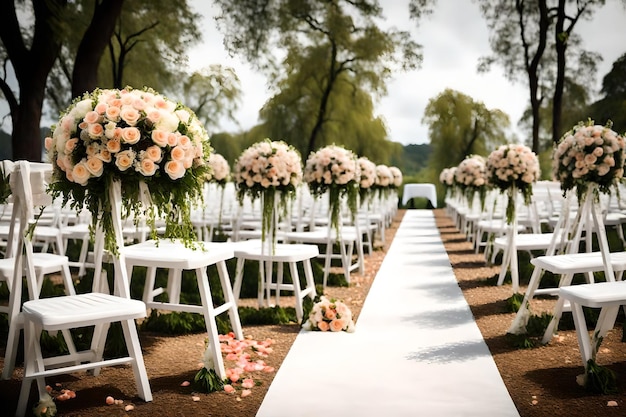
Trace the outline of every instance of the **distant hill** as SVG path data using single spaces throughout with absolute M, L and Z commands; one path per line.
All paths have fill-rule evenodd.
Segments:
M 403 146 L 403 152 L 400 160 L 394 160 L 392 165 L 396 166 L 402 170 L 404 176 L 409 176 L 414 175 L 427 166 L 428 160 L 432 152 L 430 144 L 412 144 Z

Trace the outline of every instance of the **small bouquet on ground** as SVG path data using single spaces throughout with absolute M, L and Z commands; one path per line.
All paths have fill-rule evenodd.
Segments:
M 608 122 L 606 126 L 595 125 L 592 119 L 586 123 L 580 122 L 564 135 L 559 142 L 553 153 L 553 174 L 556 179 L 561 182 L 561 188 L 565 192 L 576 187 L 577 197 L 581 203 L 590 184 L 597 184 L 598 190 L 603 193 L 609 193 L 611 188 L 617 185 L 619 180 L 623 177 L 624 154 L 625 144 L 624 138 L 611 129 L 612 123 Z
M 352 314 L 349 308 L 342 302 L 333 298 L 329 300 L 326 296 L 321 296 L 319 301 L 314 304 L 307 320 L 303 325 L 304 330 L 330 331 L 333 332 L 345 331 L 351 334 L 355 329 L 355 325 L 352 318 Z
M 487 177 L 490 184 L 498 188 L 503 192 L 508 192 L 508 202 L 506 210 L 507 220 L 509 224 L 512 222 L 515 214 L 515 195 L 518 190 L 522 193 L 525 204 L 529 204 L 532 196 L 532 185 L 539 179 L 540 171 L 538 159 L 535 153 L 531 149 L 524 145 L 520 144 L 510 144 L 501 146 L 492 152 L 487 159 Z

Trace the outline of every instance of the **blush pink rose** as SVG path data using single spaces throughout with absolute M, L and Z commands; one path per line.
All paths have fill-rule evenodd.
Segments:
M 91 175 L 85 163 L 81 161 L 74 166 L 72 170 L 73 181 L 81 185 L 86 185 Z
M 178 161 L 183 161 L 185 157 L 185 150 L 181 147 L 179 146 L 175 146 L 171 148 L 170 154 L 173 160 Z
M 317 327 L 322 331 L 327 331 L 331 328 L 330 327 L 328 323 L 324 321 L 321 321 L 317 323 Z
M 114 154 L 120 151 L 121 149 L 121 143 L 119 140 L 114 138 L 115 139 L 111 139 L 106 143 L 106 147 L 109 152 Z
M 106 110 L 106 118 L 112 121 L 117 121 L 119 118 L 121 109 L 119 108 L 121 107 L 113 106 L 109 106 Z
M 99 120 L 100 116 L 97 111 L 89 111 L 84 117 L 83 119 L 86 123 L 91 124 L 97 123 Z
M 146 152 L 146 156 L 153 161 L 157 163 L 161 161 L 162 157 L 162 152 L 160 147 L 155 145 L 148 147 L 145 152 Z
M 140 117 L 140 113 L 134 108 L 130 106 L 123 106 L 121 110 L 120 117 L 130 126 L 135 126 L 138 121 Z
M 331 321 L 329 326 L 331 331 L 334 332 L 342 331 L 345 327 L 347 322 L 343 319 L 336 319 Z
M 182 178 L 185 173 L 185 169 L 182 163 L 178 161 L 173 160 L 167 162 L 164 167 L 165 171 L 172 180 L 176 180 Z
M 143 158 L 139 163 L 137 169 L 138 172 L 145 176 L 150 176 L 154 175 L 157 170 L 158 166 L 152 160 L 148 158 Z
M 124 142 L 131 145 L 135 144 L 139 141 L 141 137 L 141 133 L 138 128 L 134 127 L 127 127 L 122 129 L 122 138 Z
M 89 124 L 87 130 L 89 135 L 92 139 L 96 139 L 101 137 L 104 133 L 104 129 L 101 124 L 97 123 L 93 123 L 95 124 Z
M 133 151 L 127 150 L 125 151 L 121 151 L 116 154 L 116 159 L 115 163 L 120 171 L 125 171 L 133 165 L 134 160 L 134 156 Z

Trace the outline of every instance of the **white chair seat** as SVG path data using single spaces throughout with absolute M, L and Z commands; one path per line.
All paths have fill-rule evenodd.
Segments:
M 222 260 L 228 259 L 234 256 L 231 245 L 223 245 L 219 243 L 205 242 L 200 242 L 206 250 L 187 248 L 180 242 L 167 239 L 163 239 L 158 241 L 150 240 L 133 245 L 125 246 L 124 251 L 127 264 L 139 265 L 140 261 L 142 266 L 154 266 L 164 268 L 187 269 L 194 269 L 212 264 Z
M 583 366 L 587 368 L 589 359 L 594 359 L 597 347 L 596 342 L 601 341 L 608 331 L 614 326 L 619 307 L 626 304 L 626 281 L 615 281 L 564 287 L 559 290 L 560 298 L 568 301 L 571 305 Z M 595 329 L 590 335 L 582 307 L 602 308 Z
M 146 317 L 146 307 L 142 301 L 124 298 L 101 293 L 89 293 L 76 295 L 71 297 L 53 297 L 32 301 L 28 301 L 23 304 L 23 314 L 30 320 L 48 330 L 59 330 L 67 328 L 69 324 L 74 327 L 89 326 L 100 323 L 105 323 Z
M 590 252 L 588 253 L 579 253 L 558 255 L 546 256 L 540 256 L 531 260 L 531 264 L 555 274 L 569 274 L 604 271 L 604 264 L 601 252 Z M 614 252 L 610 254 L 610 260 L 614 271 L 622 271 L 626 270 L 626 252 Z

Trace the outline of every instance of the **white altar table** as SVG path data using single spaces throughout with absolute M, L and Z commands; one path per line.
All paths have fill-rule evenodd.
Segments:
M 411 183 L 404 185 L 402 201 L 402 205 L 406 205 L 408 201 L 415 197 L 424 197 L 428 199 L 434 208 L 437 208 L 437 197 L 435 185 L 430 183 Z

